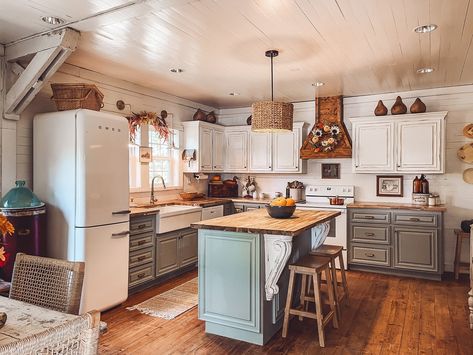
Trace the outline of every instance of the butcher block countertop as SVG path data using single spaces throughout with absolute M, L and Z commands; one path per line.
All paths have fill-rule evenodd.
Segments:
M 440 212 L 444 212 L 447 210 L 445 205 L 432 206 L 425 206 L 412 204 L 400 203 L 393 203 L 371 202 L 355 202 L 347 205 L 348 208 L 374 209 L 393 209 L 410 210 L 421 211 Z
M 259 234 L 271 234 L 292 236 L 296 236 L 309 229 L 319 224 L 330 220 L 340 215 L 338 211 L 296 210 L 293 216 L 288 219 L 276 219 L 270 217 L 265 209 L 259 209 L 198 222 L 190 226 L 197 229 L 207 229 Z

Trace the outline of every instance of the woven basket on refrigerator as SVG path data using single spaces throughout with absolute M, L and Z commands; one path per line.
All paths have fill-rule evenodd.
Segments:
M 61 83 L 56 84 L 50 84 L 53 91 L 53 95 L 52 99 L 55 103 L 58 111 L 77 109 L 83 108 L 98 111 L 103 107 L 103 100 L 104 96 L 95 85 L 91 84 Z

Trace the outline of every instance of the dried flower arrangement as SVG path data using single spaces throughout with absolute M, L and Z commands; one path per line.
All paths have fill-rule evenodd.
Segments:
M 0 233 L 4 239 L 7 235 L 11 236 L 14 232 L 14 228 L 13 226 L 3 214 L 0 214 Z M 9 255 L 5 250 L 3 243 L 3 239 L 2 238 L 2 243 L 0 243 L 0 267 L 3 267 L 6 263 L 9 257 Z
M 143 124 L 152 125 L 158 133 L 163 140 L 168 140 L 170 134 L 170 130 L 165 119 L 164 115 L 159 116 L 156 112 L 140 111 L 142 112 L 136 113 L 132 112 L 132 115 L 125 117 L 128 119 L 130 136 L 130 141 L 134 143 L 135 142 L 136 134 L 137 129 Z
M 314 128 L 312 132 L 313 136 L 310 143 L 314 146 L 316 152 L 321 152 L 319 151 L 328 152 L 333 151 L 334 149 L 340 141 L 342 133 L 340 127 L 336 124 L 319 122 Z

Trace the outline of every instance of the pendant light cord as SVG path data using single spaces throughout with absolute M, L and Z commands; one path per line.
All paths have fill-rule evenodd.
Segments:
M 271 62 L 271 101 L 274 101 L 273 88 L 273 57 L 274 57 L 272 54 L 270 58 Z

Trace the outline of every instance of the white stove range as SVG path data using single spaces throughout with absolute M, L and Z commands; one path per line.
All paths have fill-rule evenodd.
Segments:
M 327 210 L 327 209 L 340 211 L 342 214 L 331 221 L 329 234 L 325 243 L 330 244 L 343 246 L 344 267 L 347 268 L 347 204 L 354 202 L 354 186 L 350 185 L 308 185 L 305 189 L 305 202 L 296 203 L 297 208 L 300 209 Z M 334 197 L 345 198 L 343 205 L 330 205 L 329 197 Z M 337 261 L 337 267 L 340 267 Z

